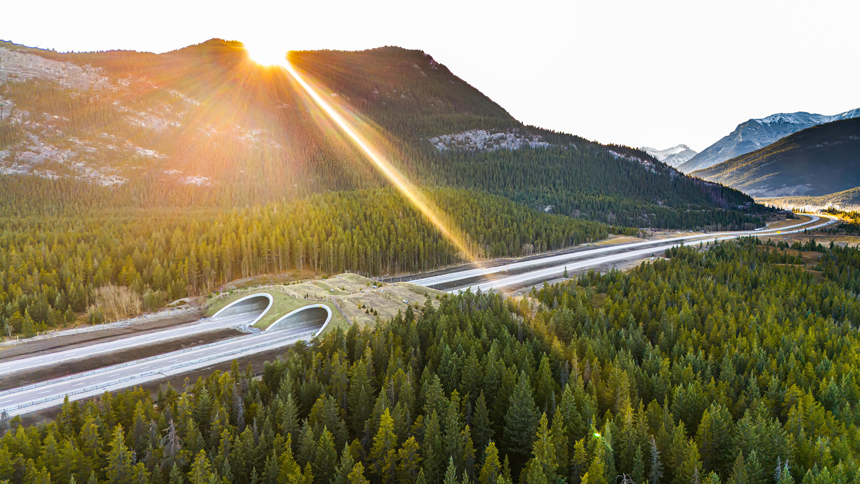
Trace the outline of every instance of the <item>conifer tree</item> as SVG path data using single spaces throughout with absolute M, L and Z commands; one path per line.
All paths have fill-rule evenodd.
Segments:
M 318 443 L 313 466 L 315 479 L 316 483 L 328 484 L 333 478 L 335 474 L 337 461 L 337 454 L 332 436 L 328 429 L 324 428 Z
M 106 458 L 106 462 L 105 473 L 107 481 L 112 484 L 119 484 L 131 481 L 133 476 L 133 467 L 131 451 L 126 446 L 124 440 L 124 433 L 121 425 L 117 425 L 113 433 L 113 438 L 110 445 L 111 449 Z
M 398 453 L 398 474 L 400 478 L 400 482 L 406 484 L 414 484 L 421 469 L 421 458 L 418 444 L 414 437 L 410 436 L 403 444 Z
M 541 467 L 541 474 L 546 480 L 554 481 L 556 477 L 557 461 L 556 450 L 549 431 L 546 413 L 541 416 L 533 446 L 534 464 Z
M 506 448 L 510 456 L 517 459 L 521 467 L 531 454 L 531 448 L 540 418 L 532 394 L 532 389 L 526 374 L 521 371 L 519 379 L 510 398 L 507 415 L 505 415 L 504 434 Z
M 480 484 L 496 484 L 501 476 L 502 468 L 499 459 L 498 450 L 494 442 L 490 442 L 487 446 L 485 450 L 484 462 L 481 468 L 479 479 Z
M 374 439 L 370 457 L 373 464 L 373 472 L 381 482 L 389 483 L 394 482 L 396 476 L 397 464 L 397 453 L 396 449 L 397 437 L 394 432 L 394 422 L 387 407 L 386 407 L 381 416 L 379 428 Z

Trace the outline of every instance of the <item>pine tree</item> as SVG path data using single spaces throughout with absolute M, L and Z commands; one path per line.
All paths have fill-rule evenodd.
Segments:
M 348 484 L 369 484 L 369 481 L 365 478 L 364 473 L 364 468 L 361 462 L 359 462 L 354 465 L 352 472 L 348 475 Z
M 425 433 L 422 447 L 423 457 L 423 470 L 428 482 L 437 482 L 441 475 L 441 470 L 444 460 L 443 446 L 441 432 L 439 425 L 439 420 L 435 410 L 425 422 Z
M 541 416 L 533 447 L 534 463 L 541 467 L 541 475 L 546 479 L 552 481 L 556 481 L 556 474 L 557 464 L 556 451 L 549 432 L 546 412 Z
M 312 427 L 307 421 L 305 421 L 301 432 L 301 436 L 296 460 L 300 466 L 304 467 L 306 465 L 314 461 L 317 449 L 317 444 Z
M 633 467 L 631 474 L 631 478 L 632 478 L 634 482 L 639 483 L 644 482 L 645 476 L 644 456 L 643 455 L 641 446 L 637 446 L 636 451 L 634 456 Z
M 449 461 L 447 469 L 443 479 L 443 484 L 458 484 L 456 473 L 456 467 L 453 458 L 449 458 Z
M 475 412 L 471 422 L 472 435 L 474 442 L 478 449 L 484 449 L 487 445 L 493 436 L 493 429 L 483 390 L 482 390 L 475 404 Z
M 479 479 L 480 484 L 495 484 L 498 482 L 502 469 L 499 460 L 498 450 L 494 442 L 490 442 L 485 449 L 485 453 L 484 462 L 481 468 Z
M 544 484 L 549 482 L 553 482 L 553 480 L 544 474 L 542 465 L 534 459 L 531 459 L 526 465 L 523 471 L 523 478 L 520 479 L 526 484 Z
M 398 453 L 398 458 L 399 462 L 398 469 L 398 474 L 400 478 L 400 482 L 404 484 L 414 484 L 421 469 L 421 458 L 418 444 L 414 437 L 409 437 L 403 444 Z
M 118 484 L 130 482 L 133 476 L 132 456 L 124 441 L 124 433 L 121 425 L 117 425 L 113 433 L 113 438 L 110 444 L 111 448 L 107 456 L 105 469 L 107 482 L 113 484 Z
M 601 441 L 600 441 L 595 444 L 591 462 L 586 473 L 587 478 L 583 477 L 583 484 L 592 484 L 609 482 L 610 478 L 607 474 L 607 467 L 605 459 L 606 455 L 606 445 L 602 442 L 602 437 L 595 437 Z
M 751 484 L 748 476 L 747 468 L 744 457 L 741 452 L 736 459 L 731 475 L 728 481 L 727 480 L 728 484 Z
M 177 464 L 174 464 L 171 468 L 169 474 L 169 484 L 182 484 L 185 482 L 184 477 L 181 470 Z
M 587 467 L 589 463 L 588 458 L 588 454 L 585 445 L 585 439 L 581 439 L 574 445 L 574 452 L 571 469 L 571 477 L 573 482 L 584 480 L 584 476 L 587 472 Z
M 521 372 L 510 401 L 505 418 L 504 431 L 505 443 L 508 454 L 520 464 L 515 467 L 521 467 L 530 456 L 532 444 L 540 418 L 532 395 L 532 388 L 525 373 Z
M 346 484 L 349 480 L 349 474 L 351 473 L 355 463 L 348 445 L 345 445 L 343 450 L 341 453 L 340 462 L 338 466 L 336 476 L 334 480 L 335 484 Z
M 194 461 L 188 474 L 188 480 L 190 484 L 208 484 L 212 475 L 210 468 L 210 463 L 207 457 L 205 450 L 201 450 L 196 456 Z
M 324 428 L 318 443 L 313 467 L 314 469 L 315 483 L 328 484 L 335 474 L 337 461 L 337 454 L 332 436 L 328 429 Z
M 701 464 L 698 449 L 698 447 L 695 442 L 691 439 L 686 447 L 683 462 L 681 466 L 676 472 L 675 482 L 691 482 L 698 479 L 700 474 Z
M 397 465 L 397 454 L 396 449 L 397 437 L 394 433 L 394 422 L 390 415 L 388 408 L 383 411 L 381 418 L 379 428 L 374 439 L 370 457 L 373 464 L 373 472 L 381 482 L 390 483 L 395 480 Z
M 714 403 L 704 412 L 697 431 L 696 440 L 702 455 L 703 468 L 708 471 L 712 470 L 722 475 L 727 475 L 732 462 L 731 451 L 731 442 L 732 420 L 727 408 L 720 404 Z

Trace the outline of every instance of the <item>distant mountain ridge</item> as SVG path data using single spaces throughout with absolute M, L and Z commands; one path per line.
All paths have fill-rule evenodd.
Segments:
M 687 161 L 677 168 L 681 171 L 686 173 L 709 168 L 725 161 L 765 147 L 785 137 L 809 127 L 840 120 L 860 117 L 860 108 L 830 116 L 805 112 L 787 113 L 778 113 L 763 118 L 751 119 L 738 125 L 732 132 Z
M 685 144 L 681 144 L 662 150 L 649 147 L 640 147 L 639 149 L 644 151 L 658 160 L 672 167 L 678 167 L 690 159 L 697 155 L 697 152 L 691 149 Z
M 855 117 L 818 125 L 794 133 L 770 145 L 703 170 L 695 171 L 693 175 L 708 180 L 728 185 L 756 197 L 785 197 L 794 196 L 817 197 L 847 190 L 860 186 L 860 118 Z
M 784 208 L 793 208 L 820 209 L 830 207 L 836 208 L 842 210 L 860 210 L 860 187 L 816 197 L 807 197 L 801 196 L 768 198 L 760 199 L 760 202 Z

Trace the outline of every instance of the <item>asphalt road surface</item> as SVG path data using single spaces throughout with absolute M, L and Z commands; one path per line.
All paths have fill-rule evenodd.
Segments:
M 169 353 L 83 373 L 0 392 L 0 410 L 12 416 L 61 405 L 66 394 L 72 401 L 99 395 L 107 391 L 113 391 L 172 376 L 255 353 L 264 352 L 291 345 L 300 340 L 311 340 L 325 323 L 325 315 L 286 328 L 274 331 L 266 331 L 251 335 L 234 338 L 186 350 Z
M 785 227 L 755 231 L 723 232 L 677 237 L 653 241 L 638 242 L 601 247 L 569 253 L 555 255 L 499 266 L 467 270 L 408 281 L 414 284 L 445 289 L 451 294 L 470 289 L 474 291 L 503 290 L 513 289 L 540 282 L 562 277 L 565 269 L 569 271 L 639 259 L 653 255 L 659 255 L 668 248 L 674 247 L 684 242 L 707 243 L 732 239 L 747 236 L 767 236 L 791 234 L 832 224 L 835 220 L 828 218 L 821 222 L 821 217 L 813 216 L 809 221 Z
M 98 355 L 152 344 L 168 340 L 187 337 L 194 334 L 249 325 L 262 312 L 249 312 L 225 317 L 203 319 L 196 323 L 183 325 L 170 329 L 152 332 L 111 341 L 84 346 L 68 350 L 49 353 L 43 355 L 14 359 L 0 363 L 0 376 L 41 367 L 57 365 L 73 360 L 93 357 Z
M 264 352 L 291 345 L 300 340 L 311 340 L 326 322 L 323 316 L 283 329 L 230 339 L 190 349 L 165 354 L 0 392 L 0 410 L 15 415 L 60 405 L 66 395 L 73 401 L 183 373 L 258 352 Z M 511 289 L 539 281 L 561 277 L 565 269 L 573 270 L 636 259 L 659 253 L 682 242 L 710 242 L 728 240 L 744 236 L 767 236 L 796 233 L 833 224 L 832 218 L 822 222 L 817 216 L 807 222 L 777 229 L 697 235 L 595 248 L 482 269 L 473 269 L 409 281 L 424 286 L 450 285 L 462 282 L 464 286 L 448 292 L 457 292 L 468 289 L 485 291 Z M 182 337 L 197 333 L 247 325 L 259 316 L 260 312 L 256 311 L 214 319 L 205 319 L 193 324 L 54 353 L 0 363 L 0 375 L 28 370 Z M 491 278 L 495 279 L 473 283 L 474 279 Z

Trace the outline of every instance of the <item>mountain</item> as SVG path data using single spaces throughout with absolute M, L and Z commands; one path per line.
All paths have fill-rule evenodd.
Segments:
M 698 154 L 686 145 L 681 144 L 670 148 L 662 150 L 647 147 L 638 148 L 647 153 L 663 163 L 676 168 L 695 156 Z
M 694 176 L 731 186 L 757 197 L 806 196 L 819 196 L 850 189 L 860 186 L 860 117 L 821 124 L 790 135 L 766 147 L 732 159 L 707 169 L 694 172 Z
M 254 64 L 241 42 L 216 39 L 163 54 L 122 51 L 64 54 L 2 42 L 0 51 L 0 176 L 0 205 L 16 211 L 68 207 L 167 207 L 184 206 L 226 208 L 302 198 L 317 193 L 384 187 L 389 183 L 313 102 L 286 70 Z M 756 222 L 737 206 L 752 207 L 752 199 L 734 190 L 685 176 L 642 151 L 619 145 L 605 145 L 572 135 L 525 125 L 425 52 L 392 47 L 358 51 L 290 51 L 287 59 L 401 172 L 422 187 L 446 186 L 489 192 L 542 211 L 637 227 L 728 227 Z
M 804 129 L 817 125 L 844 119 L 850 119 L 860 116 L 860 109 L 856 109 L 831 116 L 803 112 L 775 114 L 761 119 L 751 119 L 737 126 L 735 130 L 678 167 L 680 171 L 687 173 L 711 167 L 725 161 L 765 147 L 789 135 Z
M 761 199 L 762 202 L 772 205 L 785 208 L 804 208 L 813 210 L 833 207 L 842 210 L 849 210 L 856 211 L 860 210 L 860 187 L 816 197 L 806 196 L 780 197 Z

